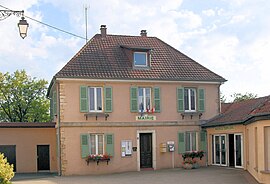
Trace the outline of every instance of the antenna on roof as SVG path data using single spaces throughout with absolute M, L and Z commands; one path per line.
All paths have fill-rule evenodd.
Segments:
M 87 37 L 88 33 L 87 31 L 89 30 L 87 30 L 88 28 L 88 18 L 87 20 L 88 16 L 88 8 L 90 8 L 90 6 L 88 5 L 84 5 L 85 11 L 85 34 L 86 44 L 88 40 L 88 35 Z

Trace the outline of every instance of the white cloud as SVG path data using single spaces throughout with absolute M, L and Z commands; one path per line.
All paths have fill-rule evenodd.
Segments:
M 211 9 L 206 9 L 208 10 L 204 10 L 201 12 L 205 15 L 210 17 L 211 16 L 215 16 L 216 12 L 215 14 L 215 10 Z

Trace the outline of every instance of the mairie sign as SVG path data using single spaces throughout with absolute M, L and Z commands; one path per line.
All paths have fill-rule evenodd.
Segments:
M 152 121 L 156 120 L 156 116 L 152 116 L 146 115 L 144 116 L 136 116 L 136 121 Z

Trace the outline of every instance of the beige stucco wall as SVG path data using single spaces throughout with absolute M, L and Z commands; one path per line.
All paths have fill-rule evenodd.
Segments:
M 266 184 L 270 183 L 270 170 L 269 166 L 270 162 L 270 120 L 262 120 L 246 125 L 233 125 L 223 126 L 211 128 L 207 128 L 208 140 L 208 164 L 212 165 L 212 135 L 217 134 L 222 134 L 243 133 L 243 146 L 244 150 L 243 154 L 244 158 L 243 162 L 244 166 L 244 169 L 248 170 L 260 183 L 264 183 Z M 257 133 L 254 132 L 257 131 Z
M 156 150 L 154 154 L 156 154 L 156 169 L 169 168 L 176 167 L 181 167 L 182 157 L 178 153 L 178 144 L 177 136 L 179 131 L 200 131 L 198 126 L 173 126 L 169 127 L 65 127 L 61 128 L 61 135 L 65 138 L 61 146 L 66 149 L 62 149 L 63 160 L 64 164 L 62 166 L 62 175 L 77 175 L 96 174 L 117 172 L 136 171 L 138 170 L 138 156 L 138 152 L 133 152 L 131 157 L 121 157 L 121 140 L 132 140 L 132 146 L 138 149 L 139 145 L 137 145 L 137 131 L 154 131 L 156 136 L 156 144 L 154 150 Z M 86 133 L 114 133 L 114 156 L 111 160 L 108 165 L 104 162 L 100 162 L 98 166 L 95 162 L 91 162 L 88 166 L 85 160 L 81 158 L 80 143 L 80 135 Z M 165 143 L 168 141 L 175 141 L 175 152 L 171 152 L 161 153 L 159 149 L 160 143 Z M 205 158 L 200 162 L 203 166 L 205 163 Z M 174 164 L 172 161 L 174 155 Z
M 138 170 L 138 162 L 137 153 L 128 158 L 121 158 L 120 149 L 121 140 L 132 140 L 133 145 L 137 147 L 137 131 L 142 130 L 154 131 L 156 134 L 156 151 L 152 154 L 156 154 L 156 169 L 167 168 L 172 167 L 172 153 L 159 153 L 159 143 L 169 141 L 175 141 L 176 147 L 174 154 L 174 163 L 175 167 L 180 167 L 183 158 L 177 153 L 177 135 L 178 131 L 193 130 L 199 130 L 199 120 L 210 119 L 219 113 L 219 84 L 192 83 L 168 82 L 96 82 L 84 80 L 57 80 L 52 89 L 57 91 L 59 101 L 58 108 L 61 116 L 54 116 L 58 126 L 60 120 L 61 168 L 61 174 L 66 175 L 76 174 L 77 175 L 106 173 L 113 172 L 134 171 Z M 108 165 L 101 163 L 97 166 L 94 162 L 87 166 L 85 160 L 81 158 L 80 145 L 80 134 L 88 132 L 97 133 L 114 133 L 115 139 L 115 155 Z M 139 126 L 142 122 L 136 121 L 136 117 L 140 114 L 130 112 L 130 86 L 147 87 L 159 87 L 161 98 L 161 113 L 153 113 L 157 120 L 149 122 L 154 126 Z M 80 95 L 80 86 L 95 86 L 93 87 L 111 86 L 113 93 L 113 112 L 109 114 L 107 121 L 102 117 L 90 117 L 86 120 L 84 113 L 80 112 L 80 103 L 79 99 Z M 183 119 L 181 114 L 177 112 L 177 97 L 176 91 L 177 87 L 184 87 L 203 88 L 205 91 L 205 110 L 200 118 L 198 112 L 193 115 L 185 115 Z M 126 126 L 117 126 L 118 122 L 130 124 Z M 175 123 L 178 125 L 166 125 L 166 122 L 171 123 Z M 112 123 L 113 124 L 104 126 L 105 123 Z M 159 122 L 163 126 L 156 126 Z M 87 124 L 92 124 L 88 128 Z M 199 161 L 204 165 L 203 161 Z M 131 125 L 130 123 L 136 123 Z
M 219 106 L 218 88 L 218 84 L 206 84 L 174 83 L 169 82 L 151 83 L 140 82 L 135 83 L 127 82 L 86 82 L 65 80 L 60 82 L 60 112 L 61 122 L 96 122 L 95 117 L 91 117 L 87 121 L 84 115 L 85 114 L 80 112 L 79 103 L 79 95 L 80 86 L 111 86 L 113 91 L 113 113 L 110 113 L 110 118 L 109 116 L 108 121 L 113 122 L 130 122 L 135 121 L 135 117 L 139 113 L 130 113 L 130 86 L 150 87 L 154 87 L 156 86 L 160 87 L 161 99 L 161 113 L 155 113 L 157 120 L 155 121 L 173 121 L 177 120 L 182 121 L 186 121 L 191 119 L 190 116 L 186 116 L 183 120 L 181 116 L 177 111 L 177 107 L 176 92 L 177 87 L 184 87 L 205 88 L 205 111 L 202 115 L 201 119 L 208 119 L 218 114 Z M 199 119 L 198 114 L 192 117 Z M 99 118 L 98 122 L 99 121 L 104 121 L 104 118 Z
M 270 133 L 270 120 L 261 120 L 246 126 L 246 130 L 248 135 L 248 139 L 246 139 L 246 145 L 248 145 L 247 156 L 247 170 L 261 183 L 270 183 L 270 169 L 268 163 L 269 165 L 270 159 L 269 155 L 270 147 L 269 141 Z M 255 132 L 257 128 L 257 137 L 256 139 Z
M 17 173 L 37 172 L 37 145 L 50 145 L 50 166 L 51 172 L 57 172 L 56 143 L 56 135 L 55 128 L 0 128 L 0 145 L 16 145 L 16 161 Z
M 207 130 L 208 154 L 208 164 L 211 165 L 212 165 L 212 159 L 213 161 L 212 154 L 212 136 L 218 134 L 230 134 L 241 133 L 243 136 L 243 148 L 244 146 L 243 155 L 243 165 L 244 169 L 246 168 L 245 157 L 246 157 L 245 146 L 244 141 L 246 136 L 245 133 L 245 126 L 243 125 L 230 125 L 226 126 L 222 126 L 210 128 L 205 129 Z M 228 152 L 228 147 L 227 150 Z

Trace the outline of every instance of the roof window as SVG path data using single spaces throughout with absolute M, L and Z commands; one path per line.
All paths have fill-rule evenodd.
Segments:
M 147 53 L 145 52 L 134 52 L 134 66 L 139 67 L 146 67 L 148 66 L 147 59 Z

